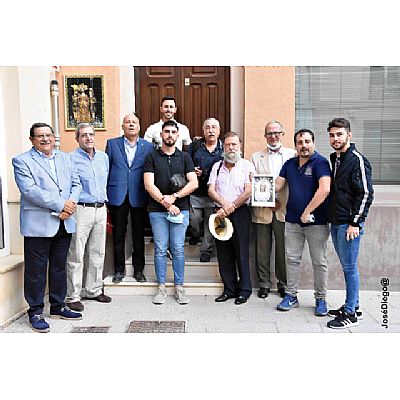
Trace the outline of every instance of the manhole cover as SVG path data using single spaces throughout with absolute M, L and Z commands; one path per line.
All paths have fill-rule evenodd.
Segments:
M 89 327 L 74 327 L 71 333 L 108 333 L 110 326 L 91 326 Z
M 185 333 L 185 321 L 131 321 L 128 328 L 127 333 Z

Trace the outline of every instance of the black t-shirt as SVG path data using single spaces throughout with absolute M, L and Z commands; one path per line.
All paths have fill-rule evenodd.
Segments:
M 168 195 L 173 193 L 171 187 L 170 178 L 175 174 L 183 174 L 186 178 L 186 174 L 190 172 L 194 172 L 194 164 L 189 154 L 176 149 L 174 153 L 170 155 L 165 154 L 161 149 L 157 149 L 148 154 L 146 157 L 144 165 L 144 173 L 149 172 L 154 173 L 154 182 L 156 187 L 160 190 L 163 195 Z M 150 212 L 157 211 L 166 211 L 165 207 L 151 197 L 150 197 L 148 209 Z M 180 210 L 189 210 L 189 196 L 176 199 L 174 203 Z

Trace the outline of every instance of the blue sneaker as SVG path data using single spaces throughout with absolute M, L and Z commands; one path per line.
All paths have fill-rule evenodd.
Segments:
M 327 304 L 325 300 L 323 299 L 317 298 L 315 301 L 316 306 L 315 309 L 314 315 L 319 316 L 326 316 L 328 313 Z
M 278 304 L 277 309 L 281 311 L 288 311 L 293 308 L 297 308 L 299 307 L 299 303 L 298 298 L 289 294 L 286 294 L 282 301 Z
M 82 319 L 82 314 L 77 312 L 72 311 L 68 306 L 64 306 L 66 307 L 61 308 L 61 310 L 57 312 L 50 312 L 50 317 L 56 319 L 74 320 L 78 320 Z
M 37 332 L 44 333 L 49 332 L 50 330 L 49 324 L 46 322 L 42 314 L 37 314 L 29 318 L 29 322 L 31 326 L 32 329 Z

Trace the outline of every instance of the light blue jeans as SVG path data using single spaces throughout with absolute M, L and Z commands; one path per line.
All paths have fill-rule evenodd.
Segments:
M 364 233 L 364 229 L 361 229 L 360 234 L 357 238 L 347 241 L 346 238 L 346 232 L 349 224 L 335 225 L 331 224 L 331 235 L 334 247 L 341 263 L 345 279 L 346 289 L 345 311 L 352 314 L 356 313 L 354 308 L 359 306 L 359 273 L 357 263 L 361 238 Z
M 166 280 L 167 264 L 167 250 L 169 246 L 173 259 L 172 264 L 174 275 L 174 285 L 183 285 L 184 281 L 184 266 L 185 262 L 184 253 L 184 246 L 186 230 L 189 224 L 189 210 L 182 210 L 184 217 L 183 223 L 174 223 L 167 220 L 168 212 L 150 212 L 149 215 L 151 225 L 154 238 L 154 261 L 157 280 L 159 284 L 165 284 Z

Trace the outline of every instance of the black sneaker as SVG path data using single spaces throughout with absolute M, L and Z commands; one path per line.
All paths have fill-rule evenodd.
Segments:
M 201 238 L 195 237 L 192 236 L 189 240 L 189 245 L 197 245 L 199 243 L 200 239 Z
M 144 272 L 139 271 L 134 273 L 134 277 L 136 280 L 136 281 L 141 283 L 146 282 L 146 278 L 143 273 Z
M 332 320 L 327 323 L 327 327 L 334 329 L 341 329 L 348 328 L 359 325 L 356 314 L 349 314 L 344 311 L 341 311 L 339 315 L 334 319 Z
M 116 272 L 114 275 L 113 279 L 112 280 L 113 283 L 121 283 L 123 279 L 125 276 L 126 275 L 120 272 Z
M 335 309 L 329 310 L 328 315 L 334 318 L 336 318 L 343 310 L 344 312 L 345 305 L 342 305 L 339 309 Z M 363 314 L 359 307 L 356 307 L 355 309 L 358 322 L 359 321 L 363 319 Z

